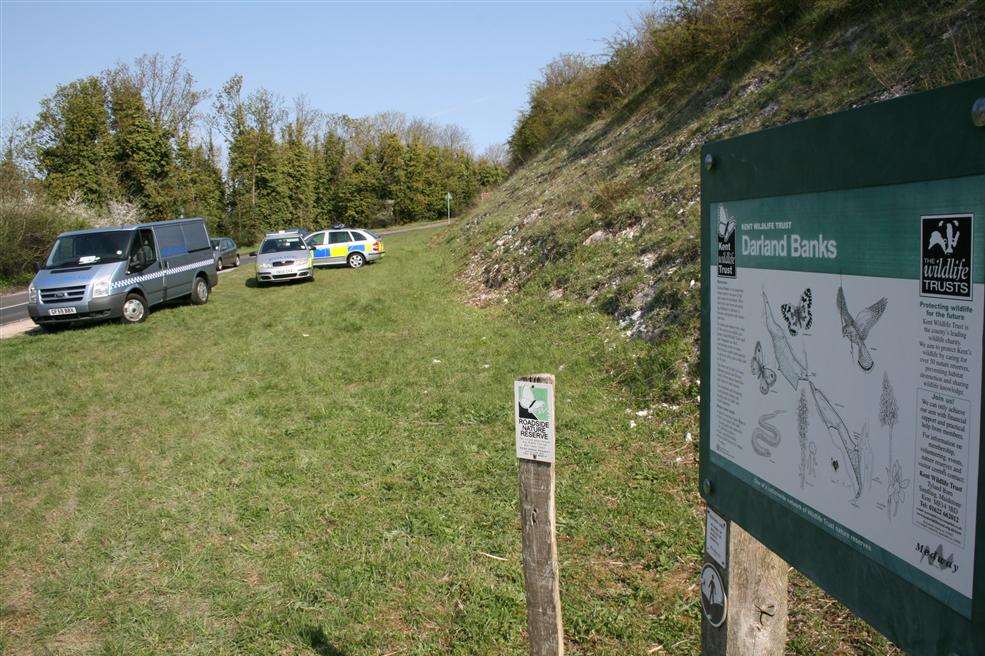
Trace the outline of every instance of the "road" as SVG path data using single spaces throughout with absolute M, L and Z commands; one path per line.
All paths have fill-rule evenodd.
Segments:
M 16 293 L 0 296 L 0 326 L 28 319 L 27 304 L 27 291 L 22 291 Z M 378 229 L 373 231 L 381 235 L 390 235 L 442 226 L 451 223 L 447 220 L 438 221 L 385 229 Z M 253 262 L 254 258 L 242 253 L 241 258 L 241 267 Z M 227 273 L 236 269 L 226 269 L 219 274 Z

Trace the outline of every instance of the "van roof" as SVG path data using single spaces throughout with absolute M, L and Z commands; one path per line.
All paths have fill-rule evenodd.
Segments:
M 83 234 L 89 234 L 103 232 L 122 231 L 128 231 L 167 224 L 177 224 L 181 223 L 205 221 L 203 217 L 187 217 L 185 218 L 135 224 L 129 224 L 117 226 L 110 226 L 69 231 L 60 234 L 59 236 L 69 236 Z

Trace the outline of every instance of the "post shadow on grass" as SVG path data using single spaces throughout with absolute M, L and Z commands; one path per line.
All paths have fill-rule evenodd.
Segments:
M 301 629 L 300 633 L 303 640 L 320 656 L 346 656 L 346 652 L 331 643 L 328 639 L 322 627 L 306 626 Z

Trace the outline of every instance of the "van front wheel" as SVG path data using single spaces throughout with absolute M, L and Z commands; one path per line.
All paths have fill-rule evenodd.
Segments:
M 192 287 L 191 300 L 193 304 L 198 305 L 204 304 L 207 302 L 210 292 L 207 280 L 202 276 L 197 276 Z
M 135 324 L 143 322 L 146 318 L 147 312 L 146 300 L 139 294 L 135 293 L 131 293 L 126 296 L 122 309 L 121 319 L 123 323 L 130 324 Z

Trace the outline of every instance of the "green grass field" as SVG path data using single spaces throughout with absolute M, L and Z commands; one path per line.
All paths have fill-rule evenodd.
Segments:
M 21 337 L 1 342 L 0 586 L 4 653 L 175 653 L 338 654 L 525 653 L 525 625 L 511 403 L 514 376 L 546 370 L 558 374 L 558 506 L 564 611 L 571 649 L 585 653 L 643 653 L 658 644 L 694 651 L 697 613 L 691 588 L 701 535 L 694 509 L 679 500 L 689 489 L 695 453 L 681 421 L 636 417 L 626 393 L 611 383 L 605 368 L 633 349 L 602 317 L 559 307 L 478 309 L 465 305 L 450 253 L 429 246 L 433 231 L 389 237 L 387 260 L 362 270 L 320 269 L 315 283 L 258 289 L 245 285 L 253 267 L 224 275 L 208 305 L 160 308 L 141 326 L 102 325 L 55 334 Z
M 578 654 L 696 654 L 698 650 L 698 569 L 703 526 L 696 491 L 696 404 L 646 402 L 629 371 L 652 369 L 666 355 L 657 347 L 626 340 L 611 321 L 579 305 L 538 301 L 521 295 L 492 308 L 472 308 L 455 276 L 460 263 L 433 230 L 387 237 L 387 260 L 361 270 L 321 269 L 314 283 L 258 289 L 245 285 L 253 267 L 224 274 L 208 305 L 160 308 L 140 326 L 107 325 L 0 341 L 0 652 L 7 654 L 524 654 L 526 645 L 512 416 L 512 379 L 542 371 L 557 373 L 559 550 L 564 618 L 569 651 Z M 879 638 L 801 581 L 792 589 L 794 653 L 881 653 Z

